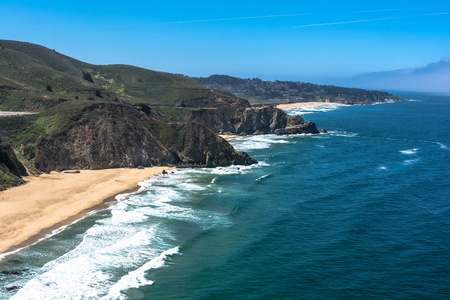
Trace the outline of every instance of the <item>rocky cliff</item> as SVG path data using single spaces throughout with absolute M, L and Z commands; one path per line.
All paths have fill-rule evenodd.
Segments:
M 263 107 L 250 109 L 246 108 L 240 108 L 235 110 L 215 109 L 206 109 L 189 111 L 189 119 L 201 123 L 215 132 L 223 134 L 267 134 L 271 133 L 278 134 L 319 133 L 314 123 L 309 121 L 305 121 L 301 116 L 291 116 L 285 113 L 283 110 L 272 107 Z
M 20 177 L 27 175 L 26 170 L 22 164 L 18 160 L 11 146 L 8 142 L 5 142 L 0 139 L 0 190 L 3 190 L 9 187 L 19 185 L 25 182 Z
M 34 136 L 22 144 L 21 149 L 23 155 L 33 162 L 37 169 L 46 172 L 54 170 L 75 169 L 96 169 L 122 167 L 155 166 L 167 165 L 180 166 L 204 166 L 211 167 L 235 164 L 249 165 L 257 162 L 245 153 L 235 151 L 230 144 L 199 123 L 166 123 L 156 120 L 137 110 L 127 106 L 117 104 L 103 103 L 92 105 L 84 109 L 80 117 L 91 116 L 85 120 L 81 120 L 73 125 L 68 129 L 53 137 Z

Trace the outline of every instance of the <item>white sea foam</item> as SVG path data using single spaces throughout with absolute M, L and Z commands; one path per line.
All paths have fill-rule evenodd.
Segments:
M 168 257 L 178 254 L 180 254 L 179 247 L 175 247 L 161 253 L 159 256 L 154 258 L 137 269 L 128 273 L 124 276 L 110 288 L 109 292 L 107 296 L 100 298 L 103 299 L 128 299 L 122 293 L 122 291 L 131 288 L 137 288 L 141 286 L 148 285 L 152 285 L 154 282 L 150 280 L 145 277 L 147 271 L 158 268 L 162 267 L 165 263 Z
M 270 174 L 267 174 L 260 177 L 255 180 L 255 181 L 259 181 L 263 180 L 272 176 L 271 172 Z
M 405 165 L 410 165 L 416 162 L 420 161 L 420 159 L 413 159 L 409 160 L 405 160 L 403 163 Z
M 433 142 L 439 145 L 441 149 L 449 150 L 448 146 L 442 143 L 438 142 Z
M 376 105 L 387 104 L 391 104 L 397 102 L 393 100 L 388 100 L 384 101 L 371 103 L 371 105 Z
M 340 104 L 328 104 L 330 105 L 314 106 L 296 108 L 291 110 L 288 110 L 285 112 L 291 115 L 304 115 L 319 112 L 326 112 L 338 109 L 339 108 L 348 105 Z
M 377 168 L 380 170 L 387 170 L 387 167 L 382 165 Z
M 358 133 L 349 132 L 343 131 L 329 131 L 328 134 L 333 136 L 344 137 L 351 137 L 351 138 L 359 136 L 358 135 Z
M 275 144 L 286 144 L 290 142 L 288 139 L 292 138 L 293 135 L 288 135 L 280 136 L 272 134 L 266 135 L 258 135 L 239 138 L 232 141 L 230 141 L 234 148 L 238 151 L 246 151 L 256 149 L 265 149 L 270 147 Z
M 421 148 L 413 148 L 415 149 L 402 150 L 398 151 L 401 153 L 407 155 L 417 154 L 417 151 Z

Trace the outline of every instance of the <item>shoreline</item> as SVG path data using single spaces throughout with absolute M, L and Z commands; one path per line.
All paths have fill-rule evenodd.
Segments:
M 281 104 L 277 105 L 274 107 L 284 110 L 289 110 L 297 108 L 308 107 L 326 106 L 329 105 L 346 105 L 342 103 L 330 102 L 297 102 L 299 103 L 295 103 Z
M 107 208 L 110 203 L 114 202 L 117 195 L 139 191 L 138 183 L 166 170 L 175 169 L 171 167 L 151 167 L 153 168 L 135 169 L 121 168 L 97 170 L 88 170 L 57 172 L 36 176 L 29 176 L 25 178 L 26 184 L 8 189 L 0 192 L 0 260 L 20 250 L 55 234 L 55 232 L 83 218 L 92 212 Z

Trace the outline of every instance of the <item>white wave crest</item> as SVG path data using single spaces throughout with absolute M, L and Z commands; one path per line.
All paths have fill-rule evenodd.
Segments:
M 417 154 L 417 151 L 421 148 L 413 148 L 415 149 L 402 150 L 398 151 L 401 153 L 407 155 Z
M 145 279 L 146 272 L 152 269 L 156 269 L 162 267 L 165 263 L 168 257 L 178 254 L 180 254 L 179 247 L 175 247 L 161 253 L 159 256 L 154 258 L 137 269 L 128 273 L 128 274 L 124 276 L 116 283 L 110 288 L 108 295 L 100 299 L 126 299 L 125 295 L 122 294 L 122 291 L 131 288 L 137 288 L 141 286 L 151 285 L 155 282 L 146 278 Z
M 259 181 L 263 180 L 272 176 L 271 172 L 270 174 L 267 174 L 260 177 L 255 180 L 255 181 Z
M 285 112 L 291 115 L 302 115 L 320 112 L 326 112 L 330 111 L 335 110 L 343 106 L 347 106 L 348 105 L 340 104 L 327 104 L 329 105 L 313 106 L 309 106 L 297 108 L 290 110 L 288 110 Z
M 280 136 L 272 134 L 268 134 L 266 135 L 261 135 L 249 136 L 240 138 L 230 141 L 234 148 L 238 151 L 245 151 L 257 149 L 265 149 L 270 147 L 274 144 L 285 144 L 289 143 L 288 139 L 292 136 Z
M 441 149 L 449 150 L 450 148 L 446 145 L 442 143 L 438 142 L 434 142 L 439 145 Z
M 410 165 L 419 161 L 421 160 L 419 159 L 413 159 L 409 160 L 406 160 L 402 163 L 405 165 Z
M 358 133 L 355 133 L 343 131 L 328 131 L 328 134 L 333 136 L 344 137 L 351 137 L 351 138 L 359 136 L 358 135 Z

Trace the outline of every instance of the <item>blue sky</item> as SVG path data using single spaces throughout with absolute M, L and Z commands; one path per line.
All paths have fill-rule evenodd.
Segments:
M 37 43 L 83 61 L 96 64 L 130 64 L 150 69 L 194 76 L 207 76 L 213 74 L 225 74 L 248 78 L 257 77 L 267 80 L 298 80 L 316 82 L 329 77 L 346 77 L 362 73 L 423 66 L 450 56 L 450 1 L 388 1 L 382 0 L 372 1 L 231 1 L 41 1 L 1 0 L 0 5 L 0 38 Z

